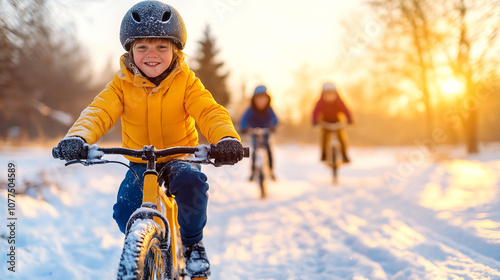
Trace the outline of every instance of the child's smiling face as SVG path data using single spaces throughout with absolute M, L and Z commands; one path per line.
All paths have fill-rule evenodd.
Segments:
M 134 43 L 131 50 L 133 53 L 133 59 L 136 66 L 146 75 L 151 78 L 155 78 L 164 72 L 170 65 L 172 61 L 173 57 L 173 44 L 166 40 L 154 40 L 140 39 Z

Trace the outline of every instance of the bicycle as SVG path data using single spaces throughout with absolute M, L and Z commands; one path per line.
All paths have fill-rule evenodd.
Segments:
M 321 122 L 322 129 L 327 130 L 331 135 L 326 139 L 329 139 L 329 143 L 327 143 L 326 158 L 325 162 L 328 166 L 332 168 L 333 181 L 334 185 L 338 183 L 338 169 L 343 163 L 342 157 L 340 156 L 341 148 L 339 140 L 336 134 L 338 134 L 345 126 L 345 124 L 341 122 L 331 123 L 325 122 Z
M 83 160 L 74 160 L 66 162 L 66 166 L 79 163 L 85 166 L 110 163 L 116 163 L 131 168 L 124 163 L 117 161 L 112 161 L 101 159 L 106 154 L 124 155 L 144 159 L 147 163 L 147 168 L 144 174 L 144 185 L 140 181 L 138 175 L 132 170 L 143 192 L 143 198 L 142 205 L 132 214 L 127 223 L 123 250 L 121 256 L 117 276 L 117 280 L 149 280 L 155 279 L 182 280 L 186 276 L 184 259 L 182 255 L 182 243 L 180 239 L 179 225 L 177 221 L 177 206 L 173 196 L 169 194 L 168 185 L 162 190 L 162 173 L 164 169 L 157 173 L 156 168 L 157 160 L 164 157 L 181 154 L 194 154 L 193 158 L 175 159 L 171 161 L 180 161 L 193 163 L 208 164 L 219 166 L 224 164 L 211 161 L 219 152 L 216 145 L 211 144 L 210 146 L 202 145 L 195 147 L 176 147 L 160 150 L 156 150 L 154 146 L 145 146 L 140 150 L 121 148 L 103 148 L 96 145 L 85 145 L 86 150 L 83 156 Z M 60 153 L 56 146 L 52 151 L 53 157 L 58 160 Z M 249 147 L 244 147 L 243 152 L 244 157 L 249 157 Z M 191 280 L 207 279 L 207 276 L 191 278 Z
M 264 170 L 265 168 L 265 158 L 268 156 L 263 154 L 267 152 L 267 148 L 264 139 L 269 137 L 270 133 L 270 128 L 263 128 L 257 127 L 251 129 L 251 136 L 252 140 L 255 145 L 254 150 L 254 166 L 252 180 L 256 178 L 259 186 L 261 199 L 265 199 L 267 196 L 267 188 L 265 179 L 266 175 Z

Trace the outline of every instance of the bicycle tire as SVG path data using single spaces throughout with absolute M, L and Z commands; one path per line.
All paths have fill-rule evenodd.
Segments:
M 133 224 L 125 238 L 124 245 L 118 269 L 117 280 L 139 280 L 164 279 L 167 262 L 162 255 L 161 247 L 163 239 L 163 235 L 160 226 L 151 220 L 138 219 Z
M 264 173 L 262 169 L 260 166 L 258 174 L 258 178 L 260 189 L 261 195 L 261 199 L 263 199 L 267 197 L 266 186 Z
M 338 178 L 338 168 L 339 166 L 337 162 L 338 161 L 337 156 L 337 150 L 334 144 L 332 147 L 332 166 L 333 180 L 334 184 L 337 184 Z

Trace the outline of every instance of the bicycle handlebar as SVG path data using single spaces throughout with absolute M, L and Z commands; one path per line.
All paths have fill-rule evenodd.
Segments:
M 269 134 L 273 131 L 270 128 L 266 127 L 263 128 L 259 127 L 253 127 L 255 128 L 250 128 L 251 134 L 260 135 Z
M 326 122 L 321 122 L 320 125 L 323 128 L 332 131 L 337 131 L 345 127 L 345 123 L 341 122 L 330 123 Z
M 141 150 L 137 150 L 124 148 L 105 148 L 94 145 L 91 146 L 87 145 L 84 146 L 84 155 L 82 155 L 82 159 L 87 159 L 91 160 L 100 159 L 105 154 L 115 154 L 140 158 L 147 160 L 151 158 L 155 160 L 164 157 L 180 154 L 194 154 L 195 158 L 204 159 L 213 159 L 213 155 L 219 153 L 217 146 L 213 144 L 209 145 L 200 145 L 196 147 L 175 147 L 159 150 L 155 150 L 154 146 L 144 146 Z M 57 159 L 61 158 L 61 153 L 58 147 L 54 147 L 52 150 L 53 157 Z M 249 157 L 249 147 L 243 147 L 243 157 Z

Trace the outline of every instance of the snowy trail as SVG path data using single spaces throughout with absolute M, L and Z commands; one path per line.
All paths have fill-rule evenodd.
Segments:
M 368 159 L 362 164 L 345 167 L 340 185 L 336 187 L 331 186 L 327 169 L 317 165 L 315 156 L 294 160 L 293 147 L 277 150 L 277 158 L 282 159 L 278 174 L 292 175 L 270 184 L 270 198 L 266 201 L 255 203 L 248 202 L 248 196 L 257 198 L 257 187 L 250 183 L 241 183 L 231 198 L 211 197 L 211 210 L 224 222 L 214 222 L 219 225 L 224 224 L 216 233 L 207 232 L 207 241 L 213 238 L 227 244 L 221 248 L 231 248 L 217 255 L 216 262 L 222 264 L 214 269 L 215 279 L 426 279 L 449 279 L 455 277 L 467 279 L 499 279 L 498 232 L 492 231 L 493 238 L 484 239 L 465 229 L 449 225 L 437 216 L 435 212 L 419 205 L 419 185 L 412 180 L 407 180 L 405 185 L 389 188 L 383 178 L 384 174 L 394 169 L 394 162 L 377 160 L 377 168 L 363 169 L 370 164 Z M 430 164 L 417 175 L 432 175 L 442 166 Z M 315 155 L 314 150 L 301 150 L 303 155 Z M 452 214 L 440 213 L 441 218 Z M 493 183 L 498 189 L 498 178 Z M 232 207 L 228 207 L 227 201 L 232 201 Z M 238 171 L 227 173 L 242 174 Z M 471 200 L 478 200 L 473 196 Z
M 283 145 L 275 148 L 278 181 L 269 183 L 269 198 L 263 202 L 258 197 L 257 184 L 248 181 L 249 159 L 235 166 L 219 168 L 204 166 L 210 182 L 209 218 L 205 233 L 205 243 L 212 265 L 212 279 L 457 279 L 500 279 L 500 148 L 493 146 L 480 156 L 464 159 L 447 160 L 436 163 L 426 158 L 410 169 L 407 155 L 414 155 L 415 148 L 364 148 L 352 149 L 353 164 L 341 167 L 339 186 L 332 186 L 329 169 L 320 164 L 315 146 Z M 17 232 L 19 264 L 19 272 L 9 273 L 5 266 L 6 257 L 3 253 L 0 259 L 4 265 L 0 271 L 0 279 L 35 279 L 114 279 L 123 239 L 111 217 L 117 187 L 125 171 L 123 167 L 108 165 L 104 168 L 76 166 L 64 168 L 39 149 L 24 151 L 9 151 L 0 154 L 1 165 L 14 158 L 21 176 L 43 170 L 36 178 L 50 177 L 54 185 L 41 193 L 47 202 L 26 196 L 18 198 L 20 226 Z M 28 163 L 25 156 L 32 153 L 38 156 L 36 162 Z M 404 174 L 400 180 L 388 180 L 388 174 Z M 2 253 L 6 250 L 7 241 L 0 239 Z M 0 228 L 0 235 L 6 236 L 6 228 Z M 0 210 L 0 219 L 5 220 L 5 212 Z M 1 199 L 5 201 L 6 193 L 1 189 Z

